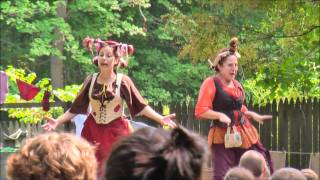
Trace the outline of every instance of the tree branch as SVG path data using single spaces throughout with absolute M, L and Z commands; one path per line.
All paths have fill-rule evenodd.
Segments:
M 300 37 L 306 35 L 319 28 L 320 28 L 320 26 L 318 25 L 314 25 L 309 27 L 311 28 L 303 32 L 295 34 L 288 35 L 282 34 L 284 35 L 276 35 L 271 33 L 267 34 L 263 34 L 263 33 L 258 31 L 254 29 L 251 29 L 251 31 L 255 32 L 257 34 L 256 38 L 249 38 L 243 41 L 246 42 L 250 42 L 260 40 L 264 40 L 273 38 L 278 39 L 285 38 L 289 38 Z
M 143 28 L 144 32 L 147 32 L 147 19 L 143 13 L 140 4 L 138 10 L 139 8 L 139 12 L 143 19 Z
M 311 28 L 299 34 L 286 35 L 278 36 L 272 35 L 268 37 L 272 38 L 287 38 L 300 37 L 305 35 L 317 29 L 318 28 L 320 28 L 320 26 L 311 26 Z

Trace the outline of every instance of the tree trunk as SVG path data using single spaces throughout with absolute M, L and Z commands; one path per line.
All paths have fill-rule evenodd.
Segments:
M 50 61 L 50 67 L 51 77 L 53 89 L 62 88 L 64 87 L 64 66 L 63 61 L 56 56 L 51 56 Z M 58 28 L 57 27 L 54 31 L 54 32 L 56 39 L 54 42 L 53 47 L 58 49 L 61 53 L 62 55 L 63 53 L 64 47 L 63 49 L 64 41 L 63 36 L 60 32 Z M 60 3 L 58 6 L 57 11 L 57 15 L 65 19 L 67 15 L 66 10 L 66 6 L 64 3 Z

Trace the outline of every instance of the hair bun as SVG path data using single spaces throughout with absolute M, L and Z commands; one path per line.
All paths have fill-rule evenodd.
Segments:
M 229 51 L 234 53 L 235 52 L 237 51 L 237 46 L 239 42 L 237 37 L 234 37 L 230 40 L 229 45 Z
M 87 36 L 84 40 L 83 38 L 82 44 L 84 48 L 88 51 L 92 53 L 93 43 L 94 43 L 94 39 Z
M 192 140 L 184 128 L 180 127 L 173 129 L 171 133 L 171 140 L 173 144 L 176 148 L 183 147 L 181 148 L 186 148 L 192 144 Z

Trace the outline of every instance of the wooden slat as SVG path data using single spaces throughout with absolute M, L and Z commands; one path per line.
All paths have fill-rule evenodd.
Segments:
M 200 132 L 199 126 L 198 128 L 199 122 L 195 119 L 194 108 L 194 101 L 190 101 L 188 104 L 188 120 L 190 123 L 192 127 L 192 130 L 197 133 L 201 133 Z
M 279 149 L 280 151 L 284 151 L 288 150 L 287 141 L 288 143 L 288 109 L 289 105 L 288 104 L 288 100 L 286 99 L 285 101 L 281 100 L 280 99 L 279 108 L 279 130 L 278 134 L 279 140 Z
M 261 130 L 264 138 L 262 142 L 263 142 L 264 146 L 268 149 L 270 149 L 271 145 L 271 124 L 270 120 L 266 120 L 261 127 Z M 264 107 L 260 107 L 260 111 L 262 115 L 263 114 L 270 115 L 271 113 L 271 104 L 269 103 Z
M 312 120 L 312 105 L 311 98 L 308 102 L 307 99 L 303 99 L 302 106 L 301 104 L 302 109 L 303 121 L 303 126 L 300 126 L 304 129 L 303 130 L 301 134 L 302 142 L 301 140 L 302 152 L 312 152 L 312 141 L 313 137 Z M 301 157 L 301 168 L 307 168 L 309 163 L 309 159 L 310 157 L 309 155 L 305 155 Z
M 317 153 L 311 154 L 310 157 L 310 161 L 308 169 L 309 168 L 313 170 L 319 175 L 320 173 L 320 154 L 319 152 Z
M 169 105 L 170 110 L 170 114 L 175 113 L 176 113 L 176 102 L 170 102 Z M 177 116 L 175 120 L 174 118 L 175 123 L 178 124 L 179 124 L 178 119 L 177 121 Z
M 293 111 L 292 111 L 288 114 L 289 126 L 289 130 L 290 136 L 289 134 L 290 139 L 289 140 L 290 144 L 289 148 L 290 146 L 289 152 L 298 152 L 300 151 L 300 135 L 301 131 L 300 126 L 302 121 L 302 117 L 300 107 L 300 102 L 301 102 L 299 99 L 293 105 L 293 100 L 290 101 L 290 106 L 294 106 Z M 289 166 L 297 168 L 301 167 L 300 166 L 300 161 L 299 156 L 298 156 L 295 154 L 291 154 L 289 153 Z
M 313 102 L 313 108 L 312 113 L 313 117 L 312 122 L 313 120 L 313 152 L 320 152 L 320 136 L 319 138 L 320 132 L 320 103 L 320 99 L 314 99 Z
M 182 107 L 179 101 L 178 103 L 177 101 L 176 106 L 176 112 L 175 110 L 176 114 L 176 119 L 178 123 L 179 124 L 183 126 L 184 125 L 182 119 L 183 118 L 182 115 L 182 110 L 181 109 Z
M 273 117 L 270 123 L 271 125 L 271 148 L 269 149 L 275 150 L 279 150 L 278 145 L 278 105 L 276 101 L 277 100 L 273 100 L 272 105 L 272 115 Z
M 270 151 L 271 158 L 273 162 L 274 170 L 275 171 L 279 169 L 284 168 L 286 164 L 286 154 L 285 152 L 277 151 Z
M 184 126 L 189 129 L 190 128 L 188 123 L 187 114 L 188 113 L 187 106 L 186 102 L 182 102 L 181 111 L 181 118 L 183 126 Z
M 159 114 L 163 114 L 163 106 L 161 102 L 158 102 L 155 106 L 157 111 Z
M 250 110 L 248 107 L 248 109 L 249 111 L 253 111 L 259 113 L 260 113 L 259 106 L 257 105 L 251 104 L 253 102 L 250 102 Z M 259 131 L 259 135 L 260 133 L 260 128 L 258 123 L 253 120 L 251 122 L 254 127 L 255 125 L 255 128 Z M 260 137 L 261 138 L 264 138 L 262 137 L 261 136 L 260 134 Z
M 186 102 L 186 118 L 188 130 L 189 129 L 193 131 L 194 131 L 194 127 L 193 126 L 194 120 L 193 122 L 194 116 L 193 107 L 189 107 L 191 106 L 190 103 L 192 102 Z

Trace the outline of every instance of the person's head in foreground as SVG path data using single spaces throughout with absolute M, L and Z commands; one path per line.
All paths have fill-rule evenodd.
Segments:
M 303 174 L 299 170 L 292 168 L 282 168 L 273 173 L 272 177 L 271 175 L 271 180 L 306 180 L 306 179 Z
M 307 179 L 308 180 L 319 180 L 319 176 L 311 169 L 302 169 L 301 171 L 303 174 Z
M 20 151 L 17 152 L 8 157 L 7 162 L 7 175 L 9 180 L 81 180 L 83 179 L 96 180 L 96 171 L 97 165 L 93 146 L 83 139 L 67 133 L 45 133 L 47 134 L 42 134 L 30 139 L 27 139 L 25 144 L 21 147 Z
M 111 180 L 138 180 L 142 179 L 147 180 L 196 180 L 201 178 L 202 166 L 206 163 L 208 154 L 207 146 L 203 138 L 198 135 L 187 130 L 181 127 L 177 127 L 170 132 L 160 129 L 143 128 L 137 131 L 130 136 L 124 139 L 117 144 L 112 151 L 106 166 L 106 179 Z
M 242 155 L 240 159 L 239 166 L 247 169 L 251 171 L 255 178 L 267 179 L 270 175 L 269 171 L 264 158 L 259 152 L 252 150 L 248 150 L 250 151 L 247 151 Z
M 235 168 L 231 168 L 227 173 L 224 178 L 224 180 L 253 180 L 254 178 L 253 174 L 248 170 L 242 167 L 233 167 Z

